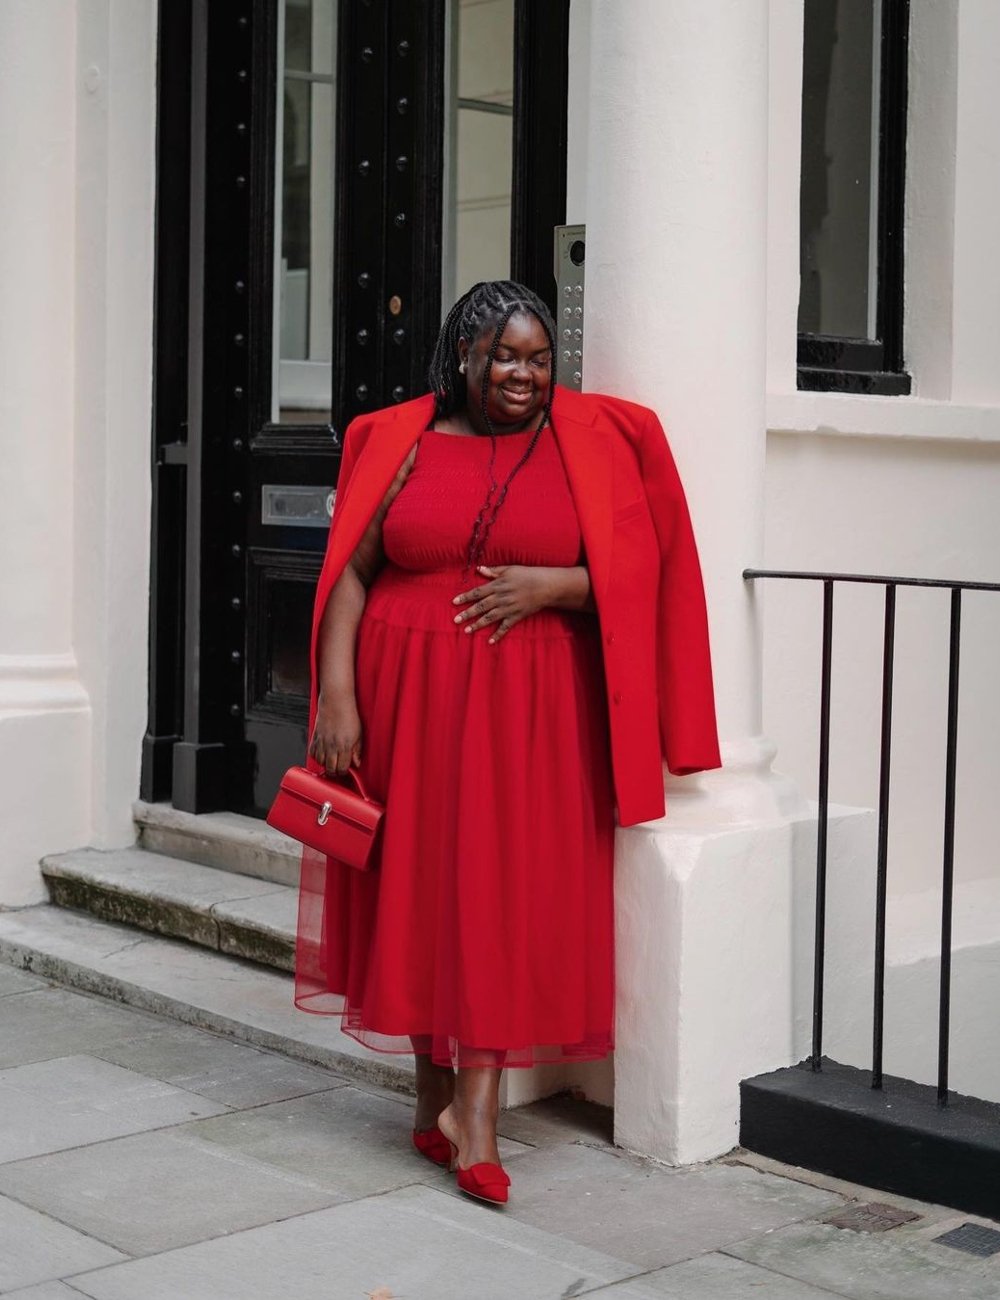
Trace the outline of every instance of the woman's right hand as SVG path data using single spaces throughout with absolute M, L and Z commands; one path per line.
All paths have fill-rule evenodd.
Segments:
M 361 747 L 361 721 L 354 696 L 325 699 L 321 692 L 315 726 L 309 749 L 309 755 L 322 764 L 328 774 L 344 775 L 352 765 L 360 765 Z

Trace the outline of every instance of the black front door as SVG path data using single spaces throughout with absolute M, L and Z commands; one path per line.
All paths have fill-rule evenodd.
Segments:
M 461 52 L 487 39 L 469 24 L 482 19 L 457 0 L 242 0 L 163 0 L 160 19 L 159 169 L 150 722 L 144 746 L 143 795 L 195 812 L 224 808 L 260 813 L 270 804 L 281 773 L 305 754 L 311 609 L 339 465 L 340 435 L 352 415 L 419 394 L 446 298 L 456 290 L 456 264 L 476 258 L 463 227 L 487 239 L 498 213 L 478 218 L 474 182 L 484 150 L 465 158 L 484 124 L 507 148 L 506 264 L 483 274 L 514 272 L 551 297 L 551 231 L 564 206 L 566 4 L 538 7 L 509 0 L 510 96 L 461 93 L 476 65 Z

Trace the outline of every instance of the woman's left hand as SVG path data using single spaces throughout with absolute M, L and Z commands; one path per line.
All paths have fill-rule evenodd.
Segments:
M 501 639 L 514 624 L 545 606 L 549 599 L 548 569 L 541 566 L 509 565 L 488 566 L 480 564 L 477 571 L 491 580 L 455 596 L 453 604 L 468 604 L 469 608 L 455 616 L 455 623 L 465 624 L 465 631 L 469 633 L 491 625 L 497 625 L 489 638 L 490 645 Z
M 455 618 L 455 623 L 465 624 L 465 631 L 469 633 L 496 624 L 489 640 L 490 645 L 497 642 L 520 620 L 544 607 L 562 604 L 561 578 L 573 571 L 543 566 L 509 565 L 480 566 L 477 571 L 490 580 L 456 596 L 453 604 L 470 606 Z

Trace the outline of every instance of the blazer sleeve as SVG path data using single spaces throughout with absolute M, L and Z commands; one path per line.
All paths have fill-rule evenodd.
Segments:
M 641 470 L 659 545 L 660 565 L 656 618 L 657 634 L 657 687 L 661 752 L 671 773 L 681 775 L 721 767 L 717 728 L 706 603 L 700 564 L 685 493 L 661 423 L 651 410 L 640 433 L 639 448 Z
M 358 455 L 364 442 L 362 419 L 356 418 L 348 424 L 345 433 L 333 512 L 328 532 L 326 549 L 314 599 L 310 646 L 311 690 L 308 728 L 311 736 L 315 721 L 318 693 L 318 671 L 317 652 L 320 623 L 331 591 L 339 575 L 334 563 L 334 546 L 338 533 L 337 527 Z

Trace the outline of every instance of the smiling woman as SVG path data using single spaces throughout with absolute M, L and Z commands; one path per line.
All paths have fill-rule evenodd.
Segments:
M 718 765 L 702 583 L 680 485 L 655 415 L 626 401 L 573 394 L 555 383 L 552 320 L 543 302 L 516 282 L 477 284 L 456 303 L 439 332 L 427 396 L 358 419 L 348 428 L 338 496 L 314 615 L 311 765 L 335 778 L 354 767 L 385 811 L 375 870 L 366 872 L 304 852 L 296 967 L 296 1004 L 304 1010 L 340 1013 L 343 1030 L 379 1050 L 415 1053 L 418 1098 L 414 1142 L 432 1160 L 457 1162 L 459 1187 L 487 1199 L 506 1201 L 509 1179 L 499 1164 L 496 1125 L 501 1068 L 601 1058 L 614 1046 L 613 863 L 616 795 L 622 825 L 663 813 L 661 751 L 678 771 Z M 627 673 L 636 679 L 635 702 L 624 708 L 619 681 Z M 663 691 L 656 689 L 661 665 L 670 665 Z

